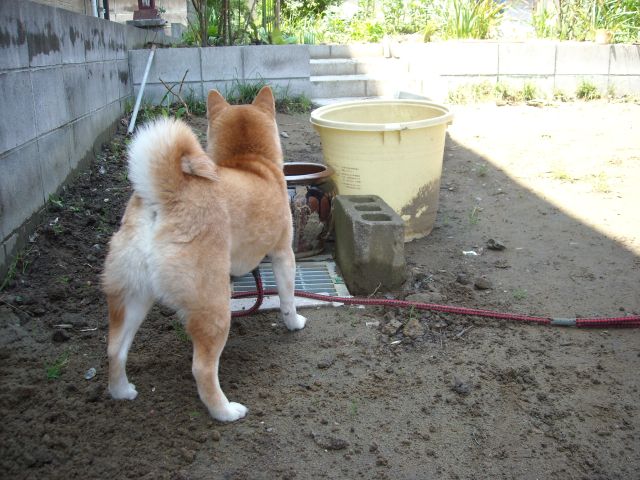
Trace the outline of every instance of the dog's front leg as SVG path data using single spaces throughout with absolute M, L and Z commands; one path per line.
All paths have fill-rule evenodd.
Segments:
M 229 422 L 237 420 L 246 416 L 248 409 L 242 404 L 229 401 L 220 386 L 218 375 L 220 357 L 228 336 L 230 324 L 229 298 L 218 298 L 220 303 L 190 309 L 187 314 L 187 330 L 192 339 L 194 349 L 192 371 L 197 383 L 198 392 L 201 399 L 208 409 L 212 417 L 220 421 Z
M 277 285 L 280 302 L 280 308 L 283 320 L 286 326 L 290 330 L 298 330 L 304 328 L 307 319 L 304 316 L 297 314 L 294 295 L 295 283 L 295 257 L 290 245 L 269 255 L 272 261 L 273 269 Z

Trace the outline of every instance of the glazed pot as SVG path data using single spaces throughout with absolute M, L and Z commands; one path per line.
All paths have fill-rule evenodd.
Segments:
M 283 164 L 293 221 L 293 248 L 297 259 L 320 254 L 324 249 L 324 243 L 330 232 L 331 212 L 332 199 L 335 195 L 335 187 L 330 178 L 333 173 L 332 168 L 322 164 L 303 162 L 292 162 Z

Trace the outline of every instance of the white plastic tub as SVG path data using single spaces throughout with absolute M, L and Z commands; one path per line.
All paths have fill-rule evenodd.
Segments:
M 336 171 L 333 177 L 339 195 L 379 195 L 405 220 L 405 241 L 423 237 L 430 233 L 435 221 L 438 203 L 446 129 L 454 117 L 446 107 L 430 101 L 413 99 L 368 100 L 338 103 L 319 108 L 311 113 L 311 122 L 320 135 L 325 161 Z

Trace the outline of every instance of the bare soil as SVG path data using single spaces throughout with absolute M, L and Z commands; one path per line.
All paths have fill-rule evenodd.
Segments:
M 131 190 L 125 175 L 124 138 L 120 133 L 92 165 L 49 204 L 47 217 L 0 298 L 0 470 L 2 478 L 293 479 L 322 478 L 453 479 L 500 478 L 537 479 L 632 479 L 640 472 L 640 417 L 639 412 L 640 330 L 586 330 L 528 325 L 441 314 L 349 307 L 306 310 L 309 321 L 304 331 L 288 333 L 275 313 L 262 313 L 235 321 L 221 363 L 220 382 L 230 398 L 248 405 L 249 417 L 229 425 L 209 419 L 191 374 L 191 347 L 172 311 L 155 307 L 138 333 L 129 358 L 129 373 L 140 394 L 134 402 L 111 400 L 106 391 L 107 311 L 98 283 L 107 242 L 117 225 Z M 439 211 L 435 230 L 426 238 L 407 244 L 408 280 L 398 299 L 416 293 L 433 302 L 559 317 L 640 314 L 640 106 L 631 104 L 576 103 L 544 108 L 484 105 L 457 107 L 445 153 Z M 321 161 L 321 147 L 305 115 L 279 115 L 286 160 Z M 502 251 L 487 248 L 490 238 L 506 246 Z M 95 377 L 84 379 L 88 369 L 95 368 Z

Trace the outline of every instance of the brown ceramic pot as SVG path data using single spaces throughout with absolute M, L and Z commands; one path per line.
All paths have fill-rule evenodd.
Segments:
M 293 221 L 293 248 L 297 258 L 302 258 L 319 254 L 323 251 L 325 240 L 330 232 L 331 210 L 332 199 L 335 195 L 335 187 L 330 179 L 333 172 L 332 168 L 322 164 L 303 162 L 284 163 L 284 169 Z

